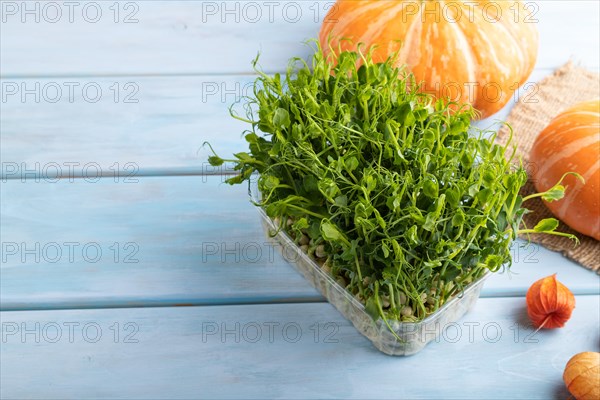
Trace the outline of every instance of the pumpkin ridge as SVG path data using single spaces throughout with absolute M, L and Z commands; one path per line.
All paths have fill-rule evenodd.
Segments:
M 409 51 L 411 49 L 411 45 L 414 39 L 415 31 L 417 26 L 421 26 L 421 24 L 415 24 L 419 19 L 416 15 L 415 17 L 406 31 L 406 39 L 402 44 L 399 55 L 400 55 L 400 60 L 398 61 L 408 64 L 408 54 L 413 53 Z M 408 65 L 408 66 L 410 70 L 410 65 Z M 419 17 L 421 15 L 419 12 Z
M 592 117 L 590 122 L 584 121 L 580 122 L 580 125 L 595 124 L 598 118 L 597 119 L 598 112 L 582 111 L 572 111 L 561 114 L 554 118 L 553 123 L 556 124 L 561 124 L 576 116 L 587 116 Z M 592 118 L 595 116 L 597 118 Z
M 377 2 L 370 4 L 366 4 L 362 5 L 362 11 L 361 9 L 361 5 L 357 6 L 356 11 L 356 15 L 352 18 L 348 18 L 347 25 L 354 26 L 362 18 L 364 13 L 369 12 L 376 10 L 385 8 L 385 2 Z M 357 37 L 352 39 L 353 41 L 353 46 L 357 46 L 361 43 L 367 44 L 372 43 L 368 39 L 368 35 L 370 28 L 367 24 L 362 33 Z M 380 23 L 380 19 L 384 13 L 382 10 L 377 20 L 371 23 L 371 25 L 377 25 Z M 342 26 L 342 28 L 346 29 L 346 26 Z M 385 22 L 389 22 L 389 20 Z
M 593 176 L 600 167 L 600 158 L 588 168 L 585 173 L 581 174 L 585 181 L 588 182 L 591 180 L 591 176 Z M 585 185 L 578 181 L 573 187 L 569 188 L 572 194 L 572 198 L 575 199 L 577 196 L 585 186 Z M 561 213 L 566 212 L 568 208 L 571 204 L 571 202 L 563 202 L 558 209 L 558 212 Z
M 523 84 L 531 74 L 535 66 L 535 61 L 532 61 L 527 55 L 529 49 L 525 46 L 524 46 L 522 41 L 523 37 L 521 36 L 513 29 L 515 26 L 521 29 L 524 28 L 524 25 L 517 22 L 515 24 L 511 18 L 499 18 L 500 25 L 504 27 L 510 36 L 512 37 L 521 56 L 519 60 L 522 63 L 518 64 L 520 75 L 519 86 Z M 530 36 L 534 36 L 537 41 L 539 36 L 534 28 L 528 30 Z M 522 64 L 526 62 L 526 65 Z
M 586 139 L 588 140 L 598 135 L 594 132 L 590 132 L 588 127 L 577 126 L 569 129 L 552 129 L 542 136 L 540 134 L 540 138 L 536 144 L 544 149 L 546 147 L 559 146 L 561 149 L 577 141 Z M 548 157 L 556 152 L 548 153 L 549 149 L 541 150 L 541 154 Z M 588 145 L 584 145 L 586 149 Z
M 500 24 L 497 26 L 501 26 L 507 34 L 506 36 L 510 37 L 514 43 L 514 47 L 518 53 L 518 60 L 522 62 L 525 58 L 525 52 L 517 38 L 514 35 L 511 29 L 510 30 L 505 22 L 505 18 L 499 18 Z M 528 78 L 524 76 L 525 72 L 522 64 L 518 64 L 519 68 L 519 74 L 522 76 L 521 81 Z M 518 82 L 521 83 L 523 82 Z
M 453 25 L 459 25 L 470 46 L 472 57 L 472 62 L 475 66 L 475 77 L 468 80 L 471 82 L 477 82 L 476 99 L 471 101 L 476 109 L 486 105 L 492 112 L 496 112 L 498 108 L 498 104 L 505 104 L 504 99 L 510 90 L 511 78 L 513 75 L 521 72 L 521 68 L 515 69 L 511 63 L 507 63 L 502 56 L 502 51 L 492 45 L 496 42 L 494 35 L 501 35 L 510 36 L 506 31 L 505 25 L 493 24 L 487 25 L 483 17 L 478 12 L 476 20 L 465 19 L 459 20 L 459 23 Z M 493 83 L 499 88 L 499 97 L 493 101 L 485 98 L 484 89 L 486 86 Z M 489 33 L 486 26 L 493 26 L 493 32 Z M 519 47 L 519 51 L 521 51 L 519 46 L 509 43 L 509 48 Z M 479 24 L 480 25 L 477 29 L 473 29 Z M 519 75 L 519 80 L 523 78 Z M 484 47 L 485 52 L 481 51 Z
M 320 36 L 321 43 L 326 43 L 330 37 L 334 37 L 334 31 L 343 32 L 349 27 L 357 24 L 356 23 L 357 19 L 361 18 L 363 13 L 371 11 L 381 7 L 382 3 L 377 2 L 371 3 L 367 2 L 363 2 L 363 4 L 355 4 L 343 2 L 337 2 L 336 4 L 350 4 L 353 8 L 351 13 L 345 10 L 343 14 L 344 19 L 339 19 L 336 21 L 329 21 L 329 13 L 327 15 L 323 24 L 323 28 L 328 25 L 332 27 L 328 29 L 322 29 Z M 348 39 L 354 42 L 358 42 L 355 37 L 350 37 L 343 34 L 342 38 Z M 337 38 L 336 41 L 338 44 L 341 40 L 341 38 Z M 330 12 L 334 12 L 335 8 L 333 6 L 330 11 Z
M 368 28 L 363 34 L 361 38 L 360 42 L 367 43 L 373 43 L 373 37 L 382 33 L 389 23 L 397 17 L 399 13 L 402 13 L 407 5 L 411 3 L 406 3 L 402 2 L 398 10 L 394 13 L 390 12 L 384 14 L 377 20 L 377 24 L 372 24 L 373 28 Z M 411 28 L 417 18 L 415 17 L 411 26 Z
M 595 143 L 598 139 L 594 135 L 590 135 L 570 142 L 567 146 L 563 147 L 560 152 L 555 153 L 554 155 L 546 159 L 542 164 L 544 170 L 553 168 L 552 167 L 556 164 L 566 158 L 571 158 L 573 155 L 582 150 L 582 148 L 587 147 L 591 144 Z M 540 168 L 541 173 L 542 168 Z
M 553 136 L 560 135 L 564 135 L 568 133 L 576 132 L 580 130 L 587 131 L 591 128 L 596 128 L 596 126 L 580 126 L 580 125 L 569 127 L 571 128 L 566 129 L 561 125 L 556 126 L 555 127 L 553 123 L 551 129 L 546 129 L 539 135 L 537 140 L 539 145 L 547 145 L 547 141 L 551 139 L 557 139 Z M 583 137 L 593 136 L 597 132 L 592 132 L 586 135 L 579 135 Z
M 594 111 L 578 110 L 573 110 L 571 111 L 562 113 L 556 117 L 556 120 L 558 120 L 562 117 L 564 117 L 567 115 L 591 115 L 593 116 L 598 114 L 599 113 Z
M 489 43 L 488 50 L 495 65 L 501 69 L 503 73 L 508 75 L 510 68 L 503 64 L 498 55 L 493 45 L 492 46 L 493 41 L 490 37 L 485 31 L 484 29 L 481 29 L 479 34 L 483 37 L 488 45 Z
M 410 69 L 409 55 L 413 53 L 411 46 L 415 38 L 417 27 L 422 28 L 422 24 L 416 22 L 422 18 L 423 7 L 419 7 L 419 12 L 413 19 L 410 25 L 406 31 L 405 41 L 402 42 L 402 46 L 400 49 L 400 56 L 398 61 L 401 63 L 406 63 Z M 418 48 L 414 50 L 419 52 L 419 59 L 421 51 Z
M 512 28 L 512 21 L 510 21 L 510 18 L 500 18 L 498 21 L 500 22 L 499 26 L 502 26 L 507 33 L 508 31 L 508 35 L 512 39 L 516 49 L 518 49 L 519 55 L 519 61 L 524 61 L 526 52 L 520 40 L 521 38 L 515 35 L 515 33 Z M 520 73 L 521 77 L 519 82 L 521 85 L 526 78 L 525 74 L 528 73 L 523 69 L 528 69 L 519 64 Z
M 462 28 L 459 24 L 450 24 L 455 28 L 453 29 L 457 32 L 457 36 L 461 39 L 464 44 L 464 48 L 468 50 L 464 55 L 466 59 L 468 68 L 467 73 L 467 79 L 464 83 L 471 83 L 476 82 L 479 75 L 480 66 L 476 58 L 472 43 L 468 40 L 466 35 Z M 469 103 L 473 104 L 474 108 L 479 108 L 476 105 L 479 97 L 479 93 L 476 89 L 473 93 L 473 99 L 467 99 Z M 461 98 L 464 98 L 464 94 L 465 93 L 461 92 Z M 467 87 L 462 87 L 463 92 Z

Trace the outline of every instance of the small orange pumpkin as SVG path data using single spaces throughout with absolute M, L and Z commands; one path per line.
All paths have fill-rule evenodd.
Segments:
M 563 199 L 545 203 L 553 214 L 576 231 L 600 240 L 600 99 L 578 104 L 555 117 L 536 139 L 531 150 L 530 159 L 535 171 L 533 177 L 534 185 L 539 192 L 545 192 L 556 184 L 566 172 L 576 172 L 584 178 L 585 184 L 572 176 L 566 176 L 562 184 L 568 187 Z
M 442 1 L 388 0 L 372 1 L 338 0 L 330 10 L 323 23 L 320 33 L 320 43 L 326 55 L 330 50 L 355 50 L 360 42 L 368 48 L 378 44 L 378 49 L 374 51 L 373 58 L 376 62 L 384 61 L 391 53 L 400 50 L 399 63 L 408 65 L 424 91 L 451 100 L 470 103 L 486 117 L 500 110 L 510 99 L 515 90 L 524 83 L 532 71 L 536 62 L 538 46 L 538 34 L 535 21 L 529 9 L 520 1 Z

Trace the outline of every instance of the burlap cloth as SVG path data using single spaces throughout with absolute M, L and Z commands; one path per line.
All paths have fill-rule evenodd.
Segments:
M 600 97 L 600 75 L 586 70 L 569 62 L 529 89 L 525 95 L 521 97 L 510 113 L 507 121 L 514 131 L 513 142 L 517 147 L 517 155 L 522 157 L 523 161 L 527 166 L 530 150 L 538 134 L 555 116 L 567 108 L 581 101 L 592 100 Z M 574 231 L 562 222 L 557 230 L 574 234 L 580 239 L 580 244 L 576 247 L 573 241 L 567 238 L 549 235 L 538 234 L 527 236 L 533 241 L 555 251 L 560 251 L 563 255 L 600 274 L 600 242 L 592 238 Z M 552 217 L 550 212 L 538 197 L 527 201 L 524 206 L 533 212 L 524 216 L 524 222 L 528 228 L 532 228 L 541 219 Z M 497 142 L 503 144 L 508 140 L 509 130 L 504 126 L 498 134 Z M 522 190 L 523 196 L 537 192 L 529 180 Z

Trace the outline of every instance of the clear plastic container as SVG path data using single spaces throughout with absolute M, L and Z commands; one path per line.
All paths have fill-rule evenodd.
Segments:
M 392 333 L 381 318 L 375 321 L 366 313 L 364 305 L 357 300 L 346 289 L 341 286 L 314 261 L 300 249 L 284 231 L 277 232 L 277 227 L 261 208 L 257 207 L 260 213 L 264 230 L 268 239 L 274 247 L 278 249 L 282 256 L 304 275 L 307 280 L 347 319 L 354 325 L 357 330 L 371 341 L 377 349 L 389 355 L 411 355 L 420 351 L 430 342 L 439 340 L 445 328 L 461 319 L 473 306 L 478 299 L 485 280 L 491 273 L 486 274 L 466 287 L 461 294 L 450 300 L 433 314 L 421 321 L 413 323 L 393 321 L 387 321 L 401 341 Z M 251 198 L 257 202 L 258 195 L 256 185 L 254 182 L 251 186 Z

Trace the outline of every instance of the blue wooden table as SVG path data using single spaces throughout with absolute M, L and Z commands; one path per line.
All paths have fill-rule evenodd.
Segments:
M 227 106 L 243 95 L 254 78 L 250 62 L 260 50 L 262 67 L 269 73 L 284 71 L 288 57 L 310 55 L 302 40 L 315 37 L 330 1 L 293 2 L 135 1 L 123 2 L 1 2 L 1 221 L 0 318 L 2 324 L 0 390 L 1 398 L 475 398 L 568 398 L 561 376 L 565 363 L 575 352 L 600 350 L 600 281 L 597 275 L 551 251 L 521 242 L 514 245 L 512 271 L 490 277 L 474 310 L 418 355 L 399 359 L 379 353 L 281 257 L 266 245 L 257 211 L 249 204 L 245 188 L 223 185 L 225 171 L 208 167 L 202 143 L 208 139 L 221 154 L 244 150 L 243 125 L 228 117 Z M 530 2 L 541 36 L 538 64 L 529 81 L 535 83 L 571 58 L 592 70 L 599 69 L 599 3 L 595 1 Z M 524 295 L 533 281 L 553 273 L 575 293 L 577 306 L 566 328 L 534 334 L 526 316 Z M 513 103 L 481 125 L 505 118 Z

